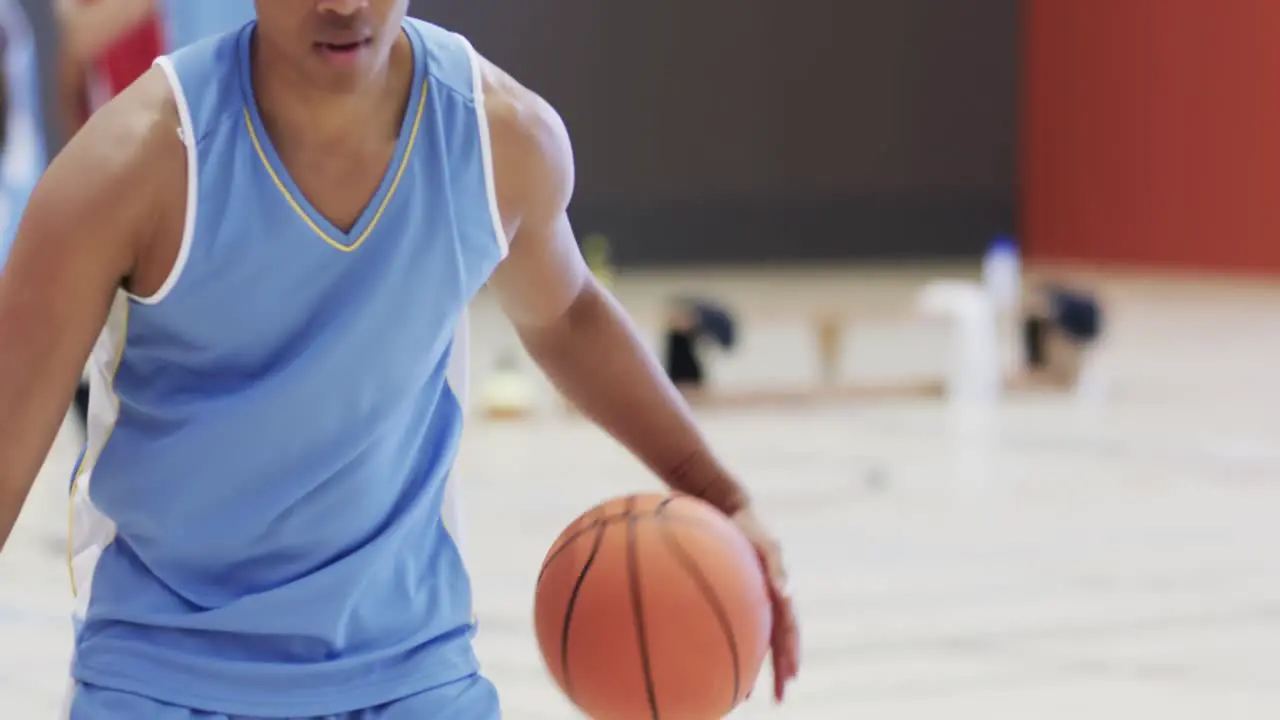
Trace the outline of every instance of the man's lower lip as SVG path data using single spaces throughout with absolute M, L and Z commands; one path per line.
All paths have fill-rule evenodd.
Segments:
M 328 61 L 340 63 L 348 63 L 353 62 L 359 57 L 361 53 L 369 47 L 369 42 L 340 45 L 320 43 L 316 47 L 317 52 Z
M 323 43 L 318 43 L 317 47 L 321 52 L 341 55 L 346 54 L 352 54 L 360 51 L 368 47 L 369 42 L 360 42 L 356 43 L 337 44 Z

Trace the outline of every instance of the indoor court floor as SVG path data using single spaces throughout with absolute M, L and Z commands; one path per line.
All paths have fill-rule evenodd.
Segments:
M 1108 340 L 1096 361 L 1103 390 L 1079 397 L 1016 396 L 985 415 L 924 399 L 702 412 L 707 434 L 752 487 L 787 550 L 803 630 L 804 664 L 787 706 L 771 707 L 764 677 L 753 701 L 733 717 L 829 720 L 1060 720 L 1271 720 L 1280 713 L 1280 286 L 1208 281 L 1129 279 L 1101 283 L 1111 314 Z M 459 463 L 465 514 L 464 546 L 474 568 L 481 656 L 512 720 L 566 720 L 575 717 L 542 670 L 531 630 L 531 594 L 542 555 L 565 523 L 606 496 L 659 487 L 605 437 L 548 401 L 541 417 L 522 422 L 471 424 Z M 910 301 L 928 274 L 905 272 L 790 272 L 628 276 L 618 294 L 647 328 L 654 329 L 664 296 L 691 291 L 728 300 L 747 320 L 744 344 L 717 368 L 727 388 L 804 382 L 816 372 L 807 319 L 815 308 L 843 307 L 869 318 L 848 336 L 847 376 L 872 382 L 943 370 L 945 342 L 937 327 L 911 320 Z M 0 557 L 0 717 L 21 720 L 56 718 L 65 684 L 69 643 L 65 487 L 80 440 L 68 429 L 60 439 L 9 548 Z M 476 383 L 511 336 L 486 297 L 474 310 Z

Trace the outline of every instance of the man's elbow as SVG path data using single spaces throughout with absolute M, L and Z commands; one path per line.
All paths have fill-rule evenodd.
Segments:
M 560 302 L 546 305 L 531 313 L 521 313 L 519 317 L 513 317 L 513 323 L 522 342 L 532 351 L 534 347 L 543 347 L 561 345 L 586 329 L 592 327 L 611 301 L 607 293 L 588 273 L 573 291 L 565 293 Z

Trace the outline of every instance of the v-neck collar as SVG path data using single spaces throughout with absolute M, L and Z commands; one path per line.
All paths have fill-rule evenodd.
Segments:
M 255 149 L 271 178 L 290 205 L 322 240 L 337 249 L 346 252 L 354 251 L 369 237 L 393 196 L 408 163 L 419 129 L 426 102 L 425 51 L 420 40 L 410 28 L 402 26 L 402 31 L 409 39 L 413 55 L 414 72 L 413 85 L 400 130 L 395 152 L 378 187 L 350 230 L 344 231 L 319 212 L 298 188 L 277 152 L 263 124 L 253 87 L 251 57 L 251 41 L 257 25 L 255 20 L 241 31 L 239 42 L 240 77 L 245 106 L 245 120 Z

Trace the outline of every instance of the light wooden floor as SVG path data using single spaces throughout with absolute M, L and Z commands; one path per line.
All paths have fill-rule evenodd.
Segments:
M 1104 285 L 1112 306 L 1112 337 L 1098 360 L 1109 389 L 1100 400 L 1024 396 L 1007 400 L 989 423 L 974 423 L 936 403 L 907 401 L 838 408 L 706 412 L 705 427 L 730 463 L 748 479 L 787 546 L 805 632 L 805 667 L 788 706 L 772 709 L 762 693 L 735 717 L 892 720 L 1265 719 L 1280 717 L 1280 340 L 1280 287 L 1126 279 Z M 551 720 L 573 717 L 542 672 L 530 634 L 531 587 L 543 552 L 564 522 L 605 496 L 655 486 L 632 461 L 586 424 L 555 415 L 520 425 L 477 424 L 469 432 L 460 462 L 482 632 L 478 648 L 513 720 Z M 78 439 L 64 432 L 0 567 L 0 716 L 22 720 L 54 718 L 65 680 L 68 646 L 64 490 Z M 727 386 L 804 382 L 816 361 L 805 345 L 802 319 L 813 306 L 841 306 L 874 315 L 906 307 L 923 274 L 825 272 L 626 278 L 618 293 L 650 328 L 667 293 L 693 290 L 727 299 L 753 319 L 741 357 L 726 362 L 717 375 Z M 928 328 L 883 319 L 851 335 L 848 376 L 870 380 L 942 368 L 943 339 Z M 483 298 L 476 312 L 478 374 L 511 336 Z

